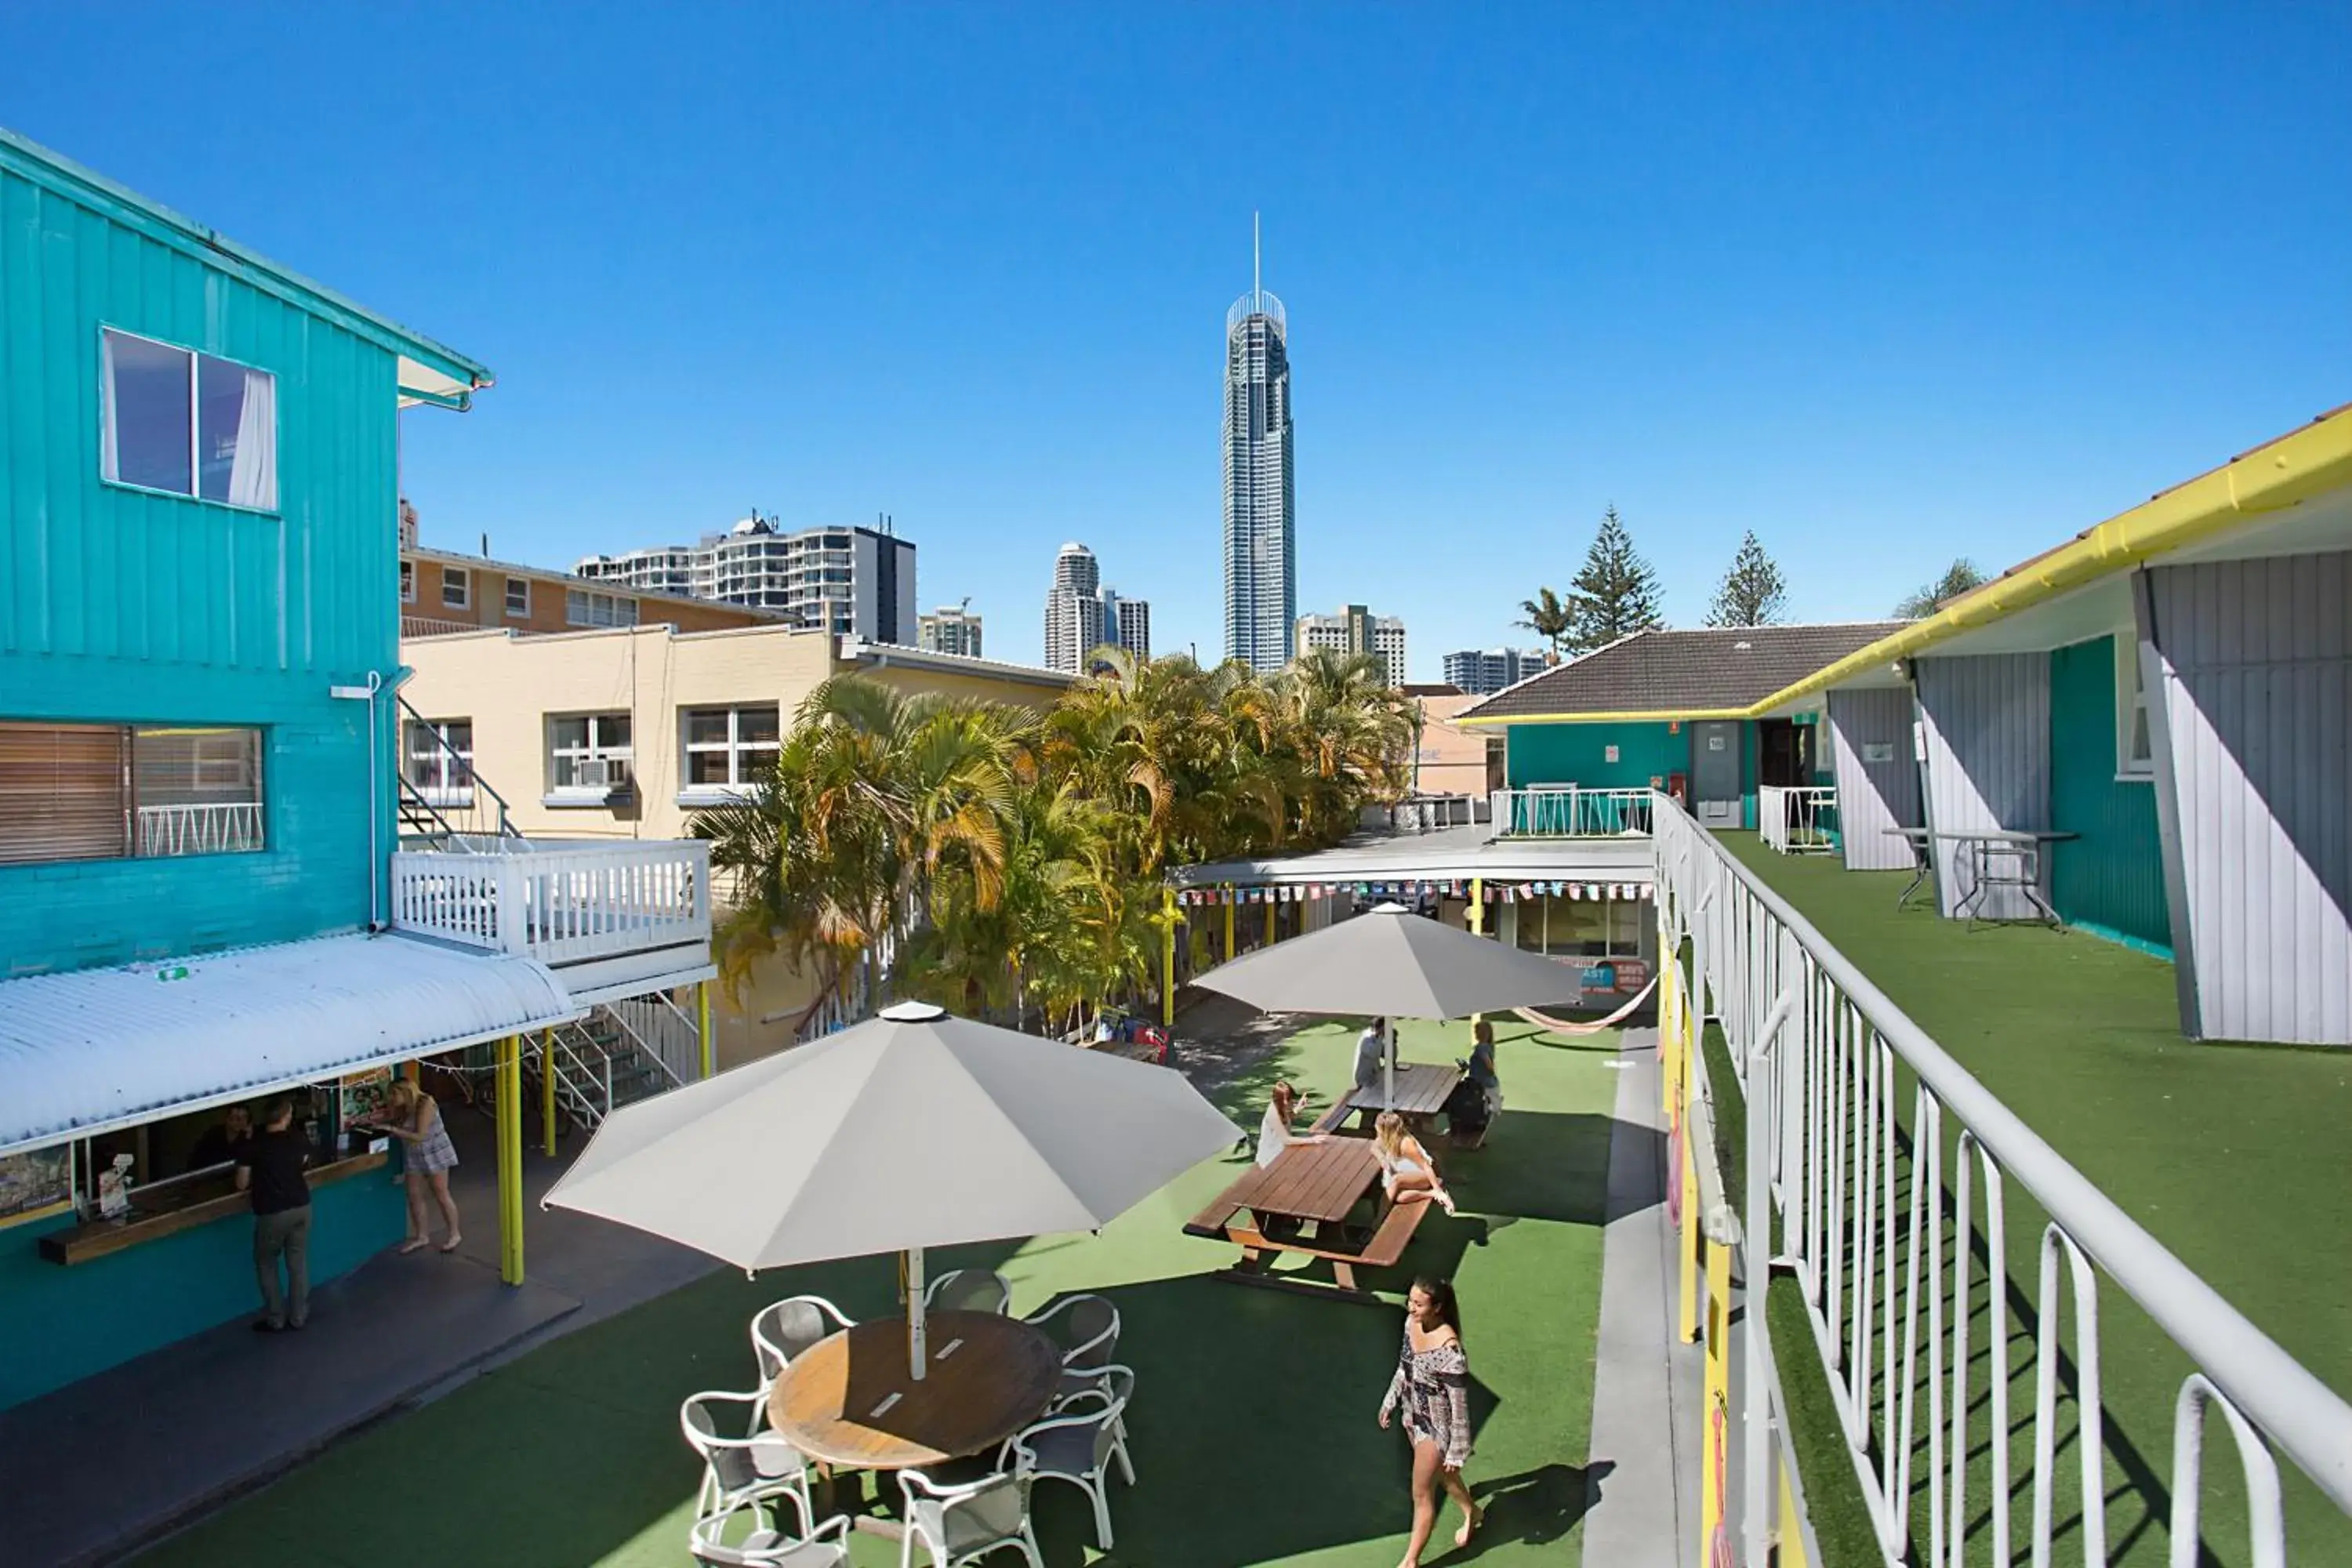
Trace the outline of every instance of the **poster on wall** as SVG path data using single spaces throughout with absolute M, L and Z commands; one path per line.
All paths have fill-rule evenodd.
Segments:
M 373 1115 L 381 1109 L 393 1080 L 393 1069 L 389 1067 L 381 1067 L 345 1076 L 339 1080 L 339 1127 L 349 1129 L 356 1120 Z
M 73 1152 L 71 1143 L 0 1158 L 0 1226 L 55 1213 L 70 1206 L 72 1200 Z

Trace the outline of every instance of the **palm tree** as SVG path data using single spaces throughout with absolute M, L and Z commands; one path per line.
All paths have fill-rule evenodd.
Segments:
M 1563 641 L 1574 628 L 1575 616 L 1573 605 L 1563 601 L 1552 588 L 1546 586 L 1538 589 L 1537 597 L 1522 602 L 1523 617 L 1513 624 L 1534 631 L 1547 641 L 1554 662 L 1558 662 Z

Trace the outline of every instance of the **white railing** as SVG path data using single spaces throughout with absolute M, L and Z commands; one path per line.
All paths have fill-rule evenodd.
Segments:
M 1657 884 L 1666 962 L 1686 939 L 1745 1090 L 1748 1177 L 1743 1232 L 1748 1367 L 1790 1364 L 1770 1353 L 1762 1295 L 1772 1270 L 1792 1273 L 1802 1293 L 1854 1468 L 1889 1565 L 2012 1562 L 2010 1382 L 2032 1371 L 2030 1562 L 2047 1568 L 2060 1531 L 2073 1531 L 2068 1558 L 2105 1563 L 2107 1491 L 2100 1380 L 2099 1297 L 2112 1285 L 2169 1337 L 2194 1370 L 2180 1385 L 2168 1479 L 2172 1564 L 2197 1563 L 2204 1413 L 2220 1407 L 2242 1465 L 2250 1563 L 2273 1568 L 2287 1563 L 2273 1449 L 2285 1453 L 2336 1507 L 2352 1514 L 2352 1408 L 2177 1258 L 1965 1070 L 1791 908 L 1664 796 L 1657 800 Z M 1770 1390 L 1752 1376 L 1746 1387 L 1741 1564 L 1766 1563 Z M 2018 1193 L 2050 1218 L 2036 1247 L 2035 1335 L 2024 1366 L 2011 1367 L 2011 1279 L 2005 1218 Z M 2060 1447 L 2070 1442 L 2076 1497 L 2060 1503 Z M 2070 1383 L 2074 1424 L 2061 1427 L 2060 1382 Z M 1927 1541 L 1912 1539 L 1915 1511 L 1926 1521 Z M 1907 1086 L 1911 1110 L 1906 1125 L 1896 1109 Z
M 673 1084 L 681 1085 L 702 1077 L 700 1032 L 697 1022 L 666 994 L 658 992 L 645 995 L 621 998 L 603 1004 L 631 1040 L 663 1068 Z
M 1492 829 L 1496 837 L 1644 837 L 1652 832 L 1652 793 L 1646 789 L 1585 789 L 1570 785 L 1496 791 L 1490 795 Z
M 610 844 L 508 839 L 485 841 L 491 852 L 462 853 L 401 851 L 393 855 L 392 909 L 394 927 L 472 946 L 531 956 L 552 964 L 708 941 L 710 933 L 709 844 L 696 839 Z
M 1835 786 L 1759 786 L 1759 829 L 1763 844 L 1781 853 L 1826 853 L 1833 847 L 1832 835 L 1837 825 Z
M 263 806 L 259 802 L 143 805 L 137 809 L 139 854 L 143 857 L 172 857 L 259 850 L 265 846 Z

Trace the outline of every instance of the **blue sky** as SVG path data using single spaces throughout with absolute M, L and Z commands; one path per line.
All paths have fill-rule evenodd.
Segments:
M 2000 567 L 2352 396 L 2352 8 L 1336 6 L 564 9 L 561 24 L 496 7 L 272 8 L 51 5 L 14 12 L 0 58 L 0 121 L 493 365 L 500 382 L 470 416 L 408 415 L 403 468 L 431 542 L 546 563 L 719 529 L 756 504 L 794 524 L 894 519 L 917 543 L 924 603 L 974 599 L 996 656 L 1034 660 L 1055 549 L 1083 539 L 1120 589 L 1153 600 L 1158 646 L 1217 651 L 1221 325 L 1248 278 L 1251 211 L 1265 212 L 1266 272 L 1292 320 L 1302 610 L 1356 601 L 1408 619 L 1414 677 L 1433 679 L 1444 649 L 1506 640 L 1518 599 L 1572 575 L 1602 507 L 1613 500 L 1665 578 L 1670 619 L 1694 624 L 1745 528 L 1783 563 L 1801 618 L 1869 617 L 1961 552 Z

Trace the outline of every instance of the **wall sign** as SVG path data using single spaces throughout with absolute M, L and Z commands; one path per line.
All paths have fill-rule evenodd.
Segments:
M 1891 763 L 1895 761 L 1895 748 L 1893 742 L 1864 742 L 1862 747 L 1863 761 L 1867 764 Z
M 1621 761 L 1620 746 L 1616 744 L 1609 744 L 1605 746 L 1604 758 L 1605 762 L 1611 763 L 1617 763 Z
M 0 1226 L 57 1212 L 72 1205 L 73 1146 L 69 1143 L 0 1158 Z
M 1718 732 L 1707 735 L 1707 749 L 1712 752 L 1721 752 L 1727 749 L 1726 736 Z

